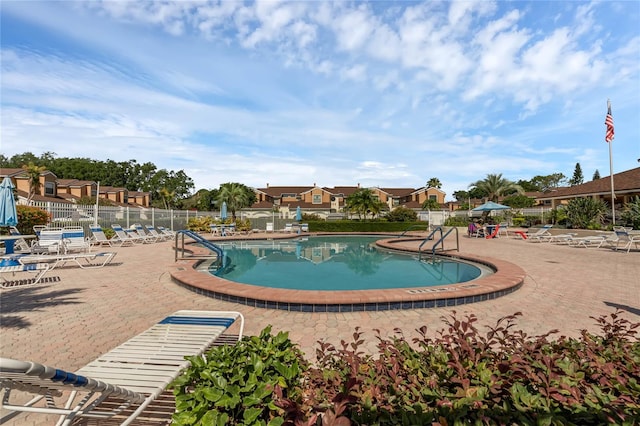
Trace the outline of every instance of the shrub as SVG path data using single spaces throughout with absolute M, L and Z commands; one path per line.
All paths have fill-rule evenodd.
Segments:
M 402 206 L 400 206 L 386 214 L 385 218 L 390 222 L 415 222 L 417 219 L 417 214 L 415 211 Z
M 569 201 L 566 207 L 567 218 L 573 228 L 584 228 L 597 226 L 602 224 L 606 213 L 608 209 L 607 205 L 603 200 L 588 198 L 576 198 Z
M 187 229 L 192 231 L 199 232 L 206 232 L 210 231 L 210 225 L 214 223 L 214 218 L 209 216 L 203 216 L 199 217 L 190 218 L 187 224 Z
M 469 225 L 470 221 L 468 217 L 456 216 L 452 216 L 448 218 L 447 218 L 444 223 L 445 226 L 458 227 L 466 227 Z
M 16 205 L 18 223 L 16 226 L 21 234 L 32 234 L 34 231 L 32 226 L 39 225 L 47 225 L 51 219 L 51 215 L 46 211 L 40 208 L 22 205 Z
M 477 318 L 471 314 L 459 320 L 454 313 L 444 320 L 445 328 L 436 333 L 436 338 L 428 337 L 426 326 L 418 329 L 419 336 L 409 342 L 398 329 L 395 336 L 386 339 L 376 330 L 378 356 L 366 355 L 361 348 L 365 342 L 362 331 L 356 328 L 351 341 L 341 341 L 339 347 L 320 340 L 315 365 L 306 365 L 297 349 L 282 332 L 273 338 L 268 327 L 258 337 L 246 338 L 236 346 L 216 348 L 209 352 L 205 361 L 197 357 L 191 359 L 193 365 L 176 383 L 176 424 L 182 424 L 331 425 L 516 424 L 610 424 L 633 425 L 640 419 L 640 344 L 637 330 L 640 325 L 628 322 L 617 312 L 596 319 L 601 334 L 592 334 L 583 329 L 579 338 L 550 338 L 556 331 L 532 337 L 516 328 L 517 313 L 501 319 L 484 334 L 476 326 Z
M 281 332 L 274 336 L 269 325 L 257 336 L 245 337 L 235 345 L 216 346 L 207 352 L 204 358 L 198 356 L 186 357 L 192 364 L 172 385 L 176 399 L 176 411 L 172 418 L 175 425 L 219 425 L 232 424 L 255 425 L 281 425 L 284 421 L 280 414 L 285 413 L 273 404 L 274 388 L 278 385 L 280 398 L 288 398 L 298 401 L 301 395 L 300 380 L 308 365 L 298 348 L 288 339 L 288 333 Z
M 632 198 L 629 202 L 625 204 L 621 216 L 621 221 L 626 225 L 632 226 L 635 229 L 640 229 L 640 195 Z

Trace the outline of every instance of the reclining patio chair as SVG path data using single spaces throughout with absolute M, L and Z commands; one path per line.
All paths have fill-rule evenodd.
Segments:
M 30 250 L 30 246 L 29 245 L 24 238 L 15 241 L 14 244 L 14 250 L 24 251 L 28 251 Z M 18 236 L 22 235 L 18 229 L 14 226 L 10 226 L 9 229 L 10 235 L 14 236 Z
M 167 241 L 171 239 L 171 237 L 156 230 L 154 226 L 149 225 L 145 225 L 144 227 L 149 235 L 155 237 L 157 241 Z
M 100 246 L 104 245 L 113 246 L 114 244 L 118 245 L 122 245 L 124 243 L 117 238 L 112 239 L 108 239 L 103 230 L 100 226 L 91 226 L 89 227 L 91 234 L 89 240 L 90 244 Z
M 48 264 L 44 263 L 34 263 L 32 264 L 28 264 L 6 265 L 0 266 L 0 287 L 5 288 L 13 288 L 22 287 L 30 285 L 35 285 L 39 283 L 41 279 L 50 268 Z M 15 280 L 15 273 L 27 272 L 35 274 L 34 278 L 26 280 Z M 12 274 L 12 279 L 5 278 L 5 274 Z
M 64 227 L 62 230 L 62 248 L 64 253 L 79 252 L 88 252 L 91 248 L 91 244 L 85 236 L 84 229 L 81 227 Z
M 245 318 L 238 312 L 194 311 L 179 311 L 73 373 L 36 363 L 0 358 L 0 380 L 3 389 L 2 408 L 13 412 L 0 419 L 0 424 L 21 412 L 31 412 L 60 415 L 59 425 L 68 425 L 76 419 L 81 417 L 103 419 L 120 415 L 119 423 L 126 426 L 136 419 L 190 363 L 185 356 L 200 356 L 237 320 L 241 320 L 238 340 L 242 337 Z M 12 390 L 23 391 L 38 395 L 26 403 L 12 402 L 11 395 Z M 70 391 L 65 401 L 55 401 L 54 397 L 66 396 L 66 390 Z M 46 401 L 46 407 L 38 402 Z
M 39 263 L 49 263 L 49 270 L 55 269 L 57 266 L 66 264 L 68 262 L 73 262 L 83 269 L 100 268 L 110 263 L 116 255 L 116 252 L 87 252 L 83 253 L 76 253 L 54 254 L 49 255 L 45 254 L 21 254 L 13 256 L 10 259 L 14 260 L 24 265 Z
M 39 231 L 38 238 L 33 244 L 30 249 L 31 253 L 50 254 L 56 254 L 64 252 L 63 243 L 63 232 L 61 228 L 46 228 Z
M 121 225 L 117 224 L 112 224 L 111 226 L 115 233 L 118 240 L 123 242 L 123 244 L 138 244 L 144 242 L 144 238 L 139 237 L 137 234 L 131 234 L 125 231 Z

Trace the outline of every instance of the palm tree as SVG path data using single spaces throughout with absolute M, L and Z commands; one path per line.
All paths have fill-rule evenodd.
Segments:
M 26 165 L 21 166 L 26 172 L 28 176 L 29 188 L 29 192 L 28 201 L 30 202 L 35 194 L 39 193 L 40 187 L 40 176 L 42 172 L 46 171 L 46 167 L 42 166 L 38 166 L 33 163 L 34 162 L 30 162 Z
M 169 190 L 165 187 L 164 187 L 159 190 L 159 195 L 163 202 L 164 206 L 164 208 L 168 210 L 169 209 L 173 206 L 173 202 L 175 197 L 175 191 L 171 191 Z
M 488 174 L 486 178 L 475 182 L 468 186 L 474 188 L 486 194 L 487 201 L 492 201 L 497 202 L 499 197 L 516 193 L 521 195 L 524 191 L 521 186 L 507 179 L 502 177 L 502 174 Z
M 434 177 L 429 179 L 426 185 L 429 188 L 433 187 L 434 188 L 440 189 L 442 187 L 442 183 L 441 182 L 437 177 Z
M 356 213 L 360 219 L 364 216 L 365 221 L 369 212 L 374 218 L 385 206 L 385 204 L 379 201 L 377 197 L 375 197 L 373 191 L 369 189 L 364 188 L 356 191 L 345 199 L 345 208 L 350 212 Z
M 236 212 L 242 208 L 251 206 L 256 200 L 255 192 L 250 188 L 243 184 L 237 183 L 226 183 L 221 185 L 216 199 L 218 206 L 221 206 L 223 202 L 225 202 L 234 222 L 236 219 Z

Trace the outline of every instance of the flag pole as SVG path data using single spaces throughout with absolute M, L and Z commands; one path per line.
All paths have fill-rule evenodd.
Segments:
M 611 188 L 611 199 L 612 217 L 613 225 L 616 226 L 615 205 L 615 201 L 614 178 L 613 173 L 612 150 L 612 142 L 614 138 L 614 127 L 612 114 L 611 109 L 611 103 L 609 99 L 607 101 L 607 113 L 605 121 L 606 129 L 605 141 L 608 143 L 609 147 L 610 178 Z

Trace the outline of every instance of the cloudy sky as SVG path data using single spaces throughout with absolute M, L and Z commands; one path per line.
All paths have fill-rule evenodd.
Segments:
M 231 180 L 251 186 L 286 185 L 420 187 L 430 178 L 439 177 L 450 200 L 452 193 L 493 172 L 514 180 L 560 172 L 570 177 L 578 161 L 588 181 L 597 168 L 603 177 L 609 174 L 609 145 L 604 141 L 607 98 L 611 99 L 616 135 L 612 145 L 614 173 L 640 166 L 640 4 L 636 1 L 498 1 L 459 2 L 377 1 L 367 2 L 193 1 L 1 1 L 1 153 L 8 156 L 29 151 L 37 155 L 50 150 L 60 157 L 85 157 L 102 160 L 152 162 L 160 168 L 185 171 L 199 188 L 211 189 Z

